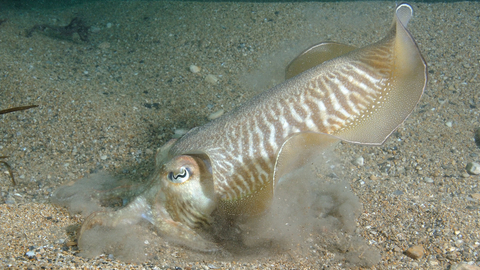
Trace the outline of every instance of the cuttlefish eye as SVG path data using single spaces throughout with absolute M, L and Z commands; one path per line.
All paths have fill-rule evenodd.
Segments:
M 188 180 L 189 179 L 191 174 L 189 169 L 181 166 L 177 172 L 172 172 L 174 171 L 169 172 L 167 177 L 171 182 L 176 183 L 182 183 Z

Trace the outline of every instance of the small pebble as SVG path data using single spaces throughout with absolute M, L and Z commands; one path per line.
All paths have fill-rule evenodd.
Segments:
M 413 259 L 417 259 L 422 258 L 425 252 L 424 248 L 420 245 L 416 245 L 411 247 L 405 251 L 405 255 Z
M 447 121 L 449 122 L 446 122 L 446 126 L 448 127 L 452 127 L 453 125 L 451 121 Z
M 216 84 L 218 82 L 218 78 L 214 75 L 210 74 L 206 76 L 205 81 L 211 84 Z
M 467 263 L 460 263 L 462 264 L 453 265 L 449 268 L 452 270 L 480 270 L 480 267 L 475 265 L 465 264 Z
M 201 68 L 195 65 L 191 65 L 189 68 L 189 70 L 193 73 L 199 73 L 201 70 Z
M 477 128 L 475 131 L 474 136 L 475 142 L 478 148 L 479 146 L 480 148 L 480 128 Z
M 66 246 L 77 246 L 77 242 L 75 241 L 68 241 L 66 244 Z
M 404 194 L 401 190 L 397 190 L 393 192 L 393 194 L 399 196 L 399 195 L 403 195 Z
M 93 26 L 89 28 L 90 32 L 96 33 L 101 31 L 101 28 L 96 26 Z
M 433 179 L 429 177 L 425 177 L 424 180 L 424 181 L 428 183 L 432 183 L 435 181 Z
M 469 162 L 466 167 L 466 171 L 470 174 L 472 175 L 476 175 L 480 174 L 480 164 L 479 164 L 475 162 Z
M 109 42 L 103 42 L 99 44 L 98 47 L 100 49 L 104 50 L 109 49 L 111 45 L 110 44 Z
M 107 28 L 111 28 L 112 27 L 112 23 L 107 23 L 106 26 Z
M 30 258 L 31 258 L 35 257 L 36 253 L 33 251 L 29 251 L 24 254 L 29 257 Z
M 99 158 L 101 158 L 101 160 L 106 160 L 107 159 L 107 155 L 103 155 Z
M 179 138 L 188 132 L 188 129 L 185 129 L 181 128 L 179 129 L 175 129 L 174 133 L 173 138 Z
M 207 120 L 212 120 L 218 118 L 224 114 L 224 110 L 222 109 L 219 110 L 211 114 L 207 117 L 209 119 Z
M 472 198 L 477 200 L 480 201 L 480 193 L 475 193 L 470 195 Z
M 364 164 L 364 159 L 361 155 L 360 157 L 358 157 L 354 160 L 352 162 L 354 165 L 359 166 L 363 166 Z
M 55 242 L 58 244 L 62 244 L 65 243 L 65 239 L 59 239 Z
M 15 199 L 11 196 L 10 195 L 6 198 L 5 202 L 6 204 L 13 205 L 16 203 Z
M 396 252 L 400 253 L 402 251 L 401 248 L 395 245 L 393 249 L 394 252 Z

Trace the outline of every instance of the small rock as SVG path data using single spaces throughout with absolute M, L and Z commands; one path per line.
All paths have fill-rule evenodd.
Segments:
M 470 195 L 472 198 L 480 201 L 480 193 L 475 193 Z
M 435 181 L 433 179 L 429 177 L 425 177 L 424 180 L 424 181 L 428 183 L 432 183 Z
M 449 268 L 452 270 L 480 270 L 480 267 L 476 266 L 477 265 L 472 265 L 464 263 L 460 263 L 462 264 L 453 265 Z
M 30 258 L 34 258 L 36 254 L 34 251 L 29 251 L 25 253 L 26 256 Z
M 352 162 L 354 165 L 359 166 L 363 166 L 364 164 L 364 159 L 361 155 L 360 157 L 358 157 L 354 160 Z
M 424 248 L 420 245 L 416 245 L 411 247 L 405 251 L 405 255 L 413 259 L 417 259 L 422 258 L 425 252 Z
M 453 125 L 451 121 L 449 121 L 445 123 L 447 127 L 452 127 Z
M 206 76 L 205 81 L 211 84 L 216 84 L 218 82 L 218 78 L 214 75 L 210 74 Z
M 112 27 L 112 23 L 107 23 L 106 26 L 107 28 L 111 28 Z
M 466 167 L 466 171 L 470 174 L 472 175 L 476 175 L 480 174 L 480 164 L 479 164 L 475 162 L 469 162 Z
M 219 110 L 211 114 L 207 117 L 209 119 L 207 120 L 212 120 L 217 118 L 223 115 L 224 114 L 224 110 L 222 109 Z
M 91 26 L 89 30 L 90 32 L 95 33 L 100 32 L 101 30 L 101 28 L 97 26 Z
M 67 241 L 66 244 L 66 246 L 70 247 L 71 246 L 77 246 L 77 242 L 75 241 Z
M 59 239 L 54 243 L 60 244 L 64 244 L 65 243 L 65 239 Z
M 193 73 L 199 73 L 201 70 L 201 68 L 195 65 L 191 65 L 189 68 L 189 70 Z
M 9 195 L 8 196 L 5 201 L 5 203 L 11 205 L 15 205 L 16 203 L 15 198 L 14 200 L 13 196 Z
M 174 133 L 173 138 L 179 138 L 188 132 L 188 129 L 185 129 L 181 128 L 179 129 L 175 129 Z
M 99 44 L 98 47 L 99 49 L 106 50 L 110 48 L 111 46 L 109 42 L 103 42 Z
M 106 160 L 107 159 L 107 155 L 103 155 L 99 158 L 101 158 L 101 160 Z
M 480 148 L 480 128 L 477 128 L 475 131 L 474 136 L 475 142 L 478 148 L 479 146 Z
M 452 252 L 454 253 L 450 253 L 446 255 L 446 258 L 451 261 L 457 261 L 459 260 L 459 256 L 457 252 Z
M 397 190 L 392 193 L 397 196 L 405 194 L 400 190 Z

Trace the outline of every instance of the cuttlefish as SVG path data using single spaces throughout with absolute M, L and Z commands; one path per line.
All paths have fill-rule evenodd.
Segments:
M 427 68 L 416 43 L 406 27 L 413 14 L 412 6 L 403 3 L 396 8 L 392 26 L 384 38 L 377 42 L 359 49 L 346 45 L 329 42 L 316 45 L 300 54 L 287 68 L 285 81 L 255 97 L 245 104 L 203 126 L 193 128 L 181 138 L 172 140 L 160 148 L 156 156 L 156 168 L 146 189 L 120 210 L 95 212 L 87 217 L 80 231 L 80 238 L 87 231 L 96 226 L 112 227 L 148 222 L 152 224 L 159 234 L 190 248 L 205 251 L 217 250 L 219 244 L 208 235 L 214 223 L 227 220 L 228 224 L 264 214 L 269 209 L 278 183 L 282 176 L 303 165 L 311 158 L 339 141 L 369 145 L 381 145 L 410 114 L 418 102 L 425 88 L 427 79 Z

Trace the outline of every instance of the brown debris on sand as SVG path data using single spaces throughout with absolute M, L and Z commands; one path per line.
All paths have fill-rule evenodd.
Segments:
M 18 111 L 26 110 L 31 108 L 38 107 L 38 105 L 30 105 L 26 106 L 21 106 L 7 109 L 1 110 L 0 111 L 0 115 L 13 112 Z M 16 185 L 16 184 L 12 169 L 11 167 L 6 161 L 0 160 L 0 164 L 2 164 L 6 167 L 11 179 L 14 186 Z M 10 156 L 0 156 L 0 159 L 5 159 L 9 157 Z M 1 25 L 1 20 L 0 23 Z
M 88 32 L 89 28 L 81 18 L 75 16 L 67 26 L 55 26 L 44 24 L 39 24 L 34 26 L 26 32 L 26 36 L 31 38 L 33 31 L 43 31 L 41 32 L 52 31 L 51 36 L 57 36 L 71 39 L 76 32 L 82 41 L 88 41 Z

